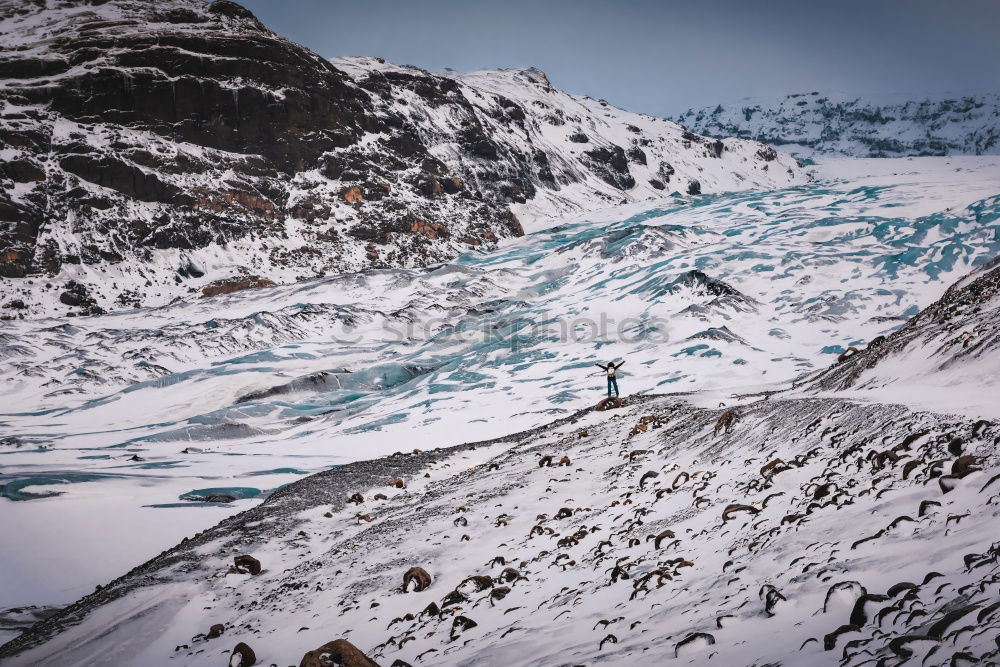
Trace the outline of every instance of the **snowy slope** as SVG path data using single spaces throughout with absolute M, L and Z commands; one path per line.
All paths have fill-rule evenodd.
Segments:
M 1000 546 L 996 540 L 1000 497 L 997 423 L 961 421 L 890 406 L 823 400 L 763 400 L 727 410 L 704 410 L 657 397 L 611 412 L 586 412 L 503 441 L 435 453 L 403 454 L 310 477 L 117 579 L 3 648 L 11 665 L 52 664 L 219 665 L 239 642 L 250 646 L 261 664 L 295 664 L 307 651 L 344 638 L 379 664 L 606 664 L 844 665 L 917 663 L 926 665 L 991 664 L 998 659 Z M 406 592 L 404 573 L 421 567 L 431 580 L 427 589 Z M 232 565 L 246 554 L 259 561 L 260 572 L 240 573 Z
M 886 95 L 867 97 L 811 92 L 774 99 L 746 99 L 737 103 L 699 109 L 690 109 L 674 119 L 692 131 L 710 136 L 744 137 L 766 142 L 804 157 L 819 155 L 845 155 L 859 157 L 879 157 L 933 155 L 995 155 L 1000 153 L 1000 95 L 993 93 L 915 97 L 900 95 Z
M 113 0 L 97 4 L 52 0 L 34 3 L 5 0 L 0 3 L 0 156 L 0 301 L 5 317 L 87 314 L 169 302 L 271 284 L 285 284 L 361 269 L 424 266 L 521 235 L 539 220 L 675 192 L 716 192 L 778 187 L 806 181 L 793 159 L 757 142 L 705 139 L 664 120 L 643 116 L 558 91 L 537 71 L 441 75 L 362 58 L 330 62 L 272 33 L 235 2 Z
M 801 384 L 807 388 L 836 391 L 862 399 L 889 402 L 899 401 L 929 409 L 970 414 L 993 414 L 1000 394 L 1000 255 L 990 262 L 968 273 L 950 287 L 941 298 L 884 340 L 859 351 L 839 364 L 804 380 Z

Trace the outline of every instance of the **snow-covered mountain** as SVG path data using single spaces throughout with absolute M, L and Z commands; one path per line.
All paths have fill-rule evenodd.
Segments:
M 3 1 L 0 5 L 0 151 L 0 279 L 6 316 L 85 314 L 174 301 L 370 268 L 423 266 L 520 235 L 539 218 L 676 193 L 713 192 L 788 185 L 805 179 L 791 158 L 755 141 L 705 139 L 665 120 L 627 112 L 598 101 L 557 91 L 538 70 L 480 72 L 461 76 L 437 74 L 367 58 L 328 61 L 264 28 L 247 10 L 228 0 L 189 0 L 84 2 L 75 0 Z
M 866 97 L 810 92 L 773 99 L 747 99 L 736 103 L 689 110 L 674 119 L 692 131 L 709 136 L 741 137 L 769 143 L 804 157 L 816 155 L 843 155 L 859 157 L 886 157 L 942 155 L 1000 155 L 1000 94 L 989 93 L 911 97 L 886 95 Z
M 704 138 L 675 124 L 558 91 L 537 69 L 435 74 L 366 57 L 326 60 L 275 35 L 233 1 L 0 1 L 0 306 L 0 662 L 6 665 L 450 665 L 486 664 L 959 665 L 1000 663 L 1000 366 L 1000 157 L 823 158 L 804 173 L 791 156 L 752 140 Z M 617 360 L 624 407 L 598 408 L 610 360 Z M 941 132 L 960 138 L 988 112 L 977 102 Z M 865 142 L 845 134 L 839 151 Z

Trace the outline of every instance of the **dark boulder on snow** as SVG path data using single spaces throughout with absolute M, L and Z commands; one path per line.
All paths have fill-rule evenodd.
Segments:
M 729 433 L 736 419 L 736 414 L 731 410 L 727 410 L 720 416 L 715 425 L 714 432 L 717 436 L 721 432 Z
M 248 573 L 253 575 L 257 575 L 261 573 L 262 569 L 260 561 L 253 557 L 245 554 L 234 557 L 234 565 L 237 572 L 244 573 Z
M 597 411 L 605 411 L 620 408 L 624 405 L 622 401 L 618 396 L 614 397 L 609 397 L 602 399 L 595 405 L 594 410 Z
M 245 643 L 241 642 L 235 646 L 230 655 L 229 667 L 250 667 L 255 664 L 257 660 L 256 655 L 252 648 Z
M 842 363 L 860 352 L 856 347 L 848 347 L 844 352 L 839 355 L 837 359 L 837 363 Z
M 425 590 L 432 584 L 432 577 L 426 570 L 420 567 L 412 567 L 404 574 L 403 581 L 403 592 L 410 592 L 412 583 L 412 592 L 420 592 Z
M 300 662 L 299 667 L 331 667 L 335 666 L 346 667 L 379 667 L 378 663 L 370 659 L 355 646 L 344 639 L 337 639 L 305 654 Z

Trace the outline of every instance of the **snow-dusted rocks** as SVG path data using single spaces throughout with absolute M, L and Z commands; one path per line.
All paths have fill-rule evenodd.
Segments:
M 776 99 L 748 99 L 736 103 L 689 110 L 673 119 L 695 132 L 709 136 L 748 138 L 768 143 L 802 156 L 819 155 L 845 155 L 859 157 L 884 157 L 938 155 L 1000 155 L 1000 95 L 993 93 L 920 97 L 888 96 L 862 97 L 809 92 Z
M 218 293 L 218 285 L 282 284 L 366 268 L 423 266 L 520 235 L 538 219 L 676 192 L 714 192 L 802 183 L 804 176 L 791 159 L 755 142 L 705 139 L 664 120 L 626 112 L 599 101 L 571 96 L 552 87 L 537 70 L 479 72 L 466 75 L 434 74 L 369 58 L 328 61 L 268 31 L 246 10 L 231 2 L 113 0 L 95 5 L 59 0 L 38 4 L 7 0 L 0 4 L 0 129 L 4 162 L 0 174 L 0 283 L 8 316 L 101 312 Z
M 251 667 L 257 663 L 257 658 L 255 653 L 249 645 L 241 641 L 235 646 L 230 655 L 229 667 Z
M 305 654 L 302 659 L 299 667 L 378 667 L 378 664 L 367 657 L 356 647 L 345 639 L 337 639 Z

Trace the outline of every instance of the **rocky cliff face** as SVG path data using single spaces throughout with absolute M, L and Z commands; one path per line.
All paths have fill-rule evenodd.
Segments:
M 786 184 L 801 177 L 789 159 L 753 142 L 705 140 L 663 120 L 622 112 L 600 101 L 575 98 L 553 88 L 539 71 L 491 72 L 460 77 L 436 75 L 371 59 L 340 61 L 336 65 L 269 31 L 249 11 L 227 0 L 205 4 L 196 0 L 83 2 L 40 0 L 0 3 L 0 146 L 0 272 L 7 315 L 90 313 L 368 268 L 425 265 L 523 234 L 522 219 L 672 193 L 694 193 Z
M 800 155 L 823 154 L 874 157 L 941 155 L 994 155 L 1000 153 L 1000 94 L 950 95 L 913 99 L 898 96 L 873 99 L 811 92 L 804 94 L 795 94 L 774 100 L 746 100 L 736 103 L 687 111 L 674 119 L 694 131 L 710 136 L 743 137 L 782 146 Z

